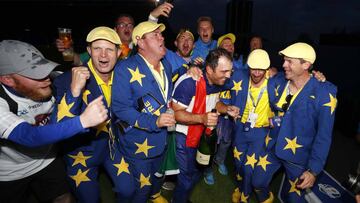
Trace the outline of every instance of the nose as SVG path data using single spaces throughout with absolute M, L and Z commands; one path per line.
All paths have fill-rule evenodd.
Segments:
M 286 62 L 285 60 L 282 66 L 284 68 L 286 68 L 288 64 L 287 60 Z
M 107 54 L 106 50 L 102 49 L 104 50 L 101 50 L 100 56 L 103 57 L 105 57 Z
M 162 41 L 164 41 L 164 38 L 162 34 L 160 32 L 159 39 Z
M 260 74 L 260 70 L 255 70 L 254 73 L 255 76 L 259 76 Z

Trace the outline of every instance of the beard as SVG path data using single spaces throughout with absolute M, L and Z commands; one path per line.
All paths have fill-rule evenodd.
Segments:
M 45 101 L 51 98 L 52 94 L 52 90 L 50 87 L 50 86 L 42 88 L 35 88 L 29 87 L 20 83 L 17 83 L 16 88 L 14 88 L 15 91 L 21 95 L 25 97 L 34 101 L 39 102 Z
M 258 84 L 264 80 L 265 76 L 265 74 L 263 75 L 258 77 L 252 76 L 251 75 L 251 80 L 254 84 Z
M 188 53 L 181 51 L 183 50 L 179 50 L 179 52 L 180 56 L 185 57 L 189 57 L 191 52 L 191 50 L 187 52 Z
M 51 97 L 52 93 L 52 91 L 50 87 L 45 88 L 37 89 L 36 89 L 28 91 L 18 90 L 16 90 L 16 91 L 27 98 L 28 98 L 34 101 L 39 102 L 45 101 L 49 99 Z

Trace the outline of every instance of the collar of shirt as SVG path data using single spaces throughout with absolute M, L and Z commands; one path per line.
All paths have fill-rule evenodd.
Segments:
M 164 84 L 165 86 L 163 78 L 164 77 L 163 72 L 164 72 L 164 68 L 160 60 L 160 70 L 159 72 L 155 70 L 153 65 L 148 62 L 145 57 L 144 57 L 140 54 L 139 54 L 144 60 L 146 64 L 154 76 L 157 81 L 160 85 L 163 90 L 164 88 Z
M 92 59 L 90 59 L 87 64 L 91 72 L 94 76 L 97 84 L 99 85 L 100 89 L 100 90 L 105 98 L 107 102 L 108 106 L 110 106 L 111 98 L 111 90 L 113 78 L 113 73 L 112 71 L 110 79 L 107 84 L 105 83 L 97 73 L 94 68 L 92 64 Z
M 181 56 L 177 50 L 176 54 L 183 59 L 188 63 L 190 63 L 191 59 L 191 56 L 185 57 Z M 192 51 L 191 50 L 191 52 L 192 52 Z
M 290 94 L 289 86 L 290 82 L 291 81 L 288 81 L 285 88 L 284 89 L 280 98 L 276 105 L 277 105 L 277 107 L 281 108 L 284 103 L 286 103 L 286 98 L 288 94 Z M 290 108 L 290 107 L 294 101 L 295 99 L 301 91 L 303 88 L 303 87 L 295 93 L 292 97 L 288 108 Z
M 199 45 L 203 47 L 210 48 L 216 48 L 217 41 L 212 39 L 208 42 L 204 43 L 206 42 L 202 41 L 203 40 L 199 37 L 197 41 L 195 42 L 198 46 Z
M 8 90 L 9 92 L 19 97 L 26 98 L 24 96 L 19 93 L 14 89 L 13 88 L 8 86 L 4 84 L 0 84 L 1 85 L 5 88 L 4 89 Z
M 168 90 L 167 84 L 168 80 L 166 76 L 165 74 L 164 76 L 164 67 L 160 60 L 160 72 L 159 72 L 155 70 L 153 65 L 151 64 L 139 53 L 139 54 L 144 60 L 146 64 L 150 70 L 155 79 L 156 80 L 163 97 L 165 101 L 167 100 Z
M 131 50 L 132 48 L 133 50 L 134 46 L 133 42 L 130 42 L 128 46 Z

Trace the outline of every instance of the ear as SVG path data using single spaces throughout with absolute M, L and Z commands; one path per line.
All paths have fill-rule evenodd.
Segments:
M 3 75 L 5 76 L 0 76 L 0 81 L 1 83 L 6 85 L 10 87 L 14 87 L 15 86 L 15 82 L 12 76 L 10 75 Z
M 119 44 L 117 51 L 117 58 L 119 58 L 122 52 L 121 44 L 120 46 Z
M 139 43 L 142 43 L 142 38 L 141 38 L 138 36 L 136 36 L 137 43 L 139 46 Z
M 177 47 L 177 43 L 178 44 L 176 39 L 174 42 L 175 47 Z
M 87 51 L 90 56 L 91 56 L 91 47 L 89 46 L 87 46 Z
M 213 72 L 214 72 L 212 68 L 210 66 L 206 66 L 206 73 L 211 74 Z
M 308 71 L 311 66 L 311 63 L 306 61 L 306 62 L 302 64 L 302 66 L 304 70 Z

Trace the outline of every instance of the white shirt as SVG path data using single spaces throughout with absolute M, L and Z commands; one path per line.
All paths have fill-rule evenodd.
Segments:
M 16 126 L 23 122 L 27 122 L 34 125 L 45 125 L 49 120 L 50 115 L 53 109 L 54 102 L 54 98 L 52 98 L 48 101 L 44 102 L 36 102 L 26 98 L 20 97 L 11 93 L 4 87 L 6 93 L 18 104 L 18 110 L 17 115 L 9 111 L 9 106 L 3 98 L 0 98 L 0 173 L 0 181 L 9 181 L 18 180 L 34 174 L 40 171 L 51 163 L 55 158 L 56 152 L 52 149 L 52 145 L 34 148 L 30 148 L 22 146 L 10 141 L 5 140 Z

